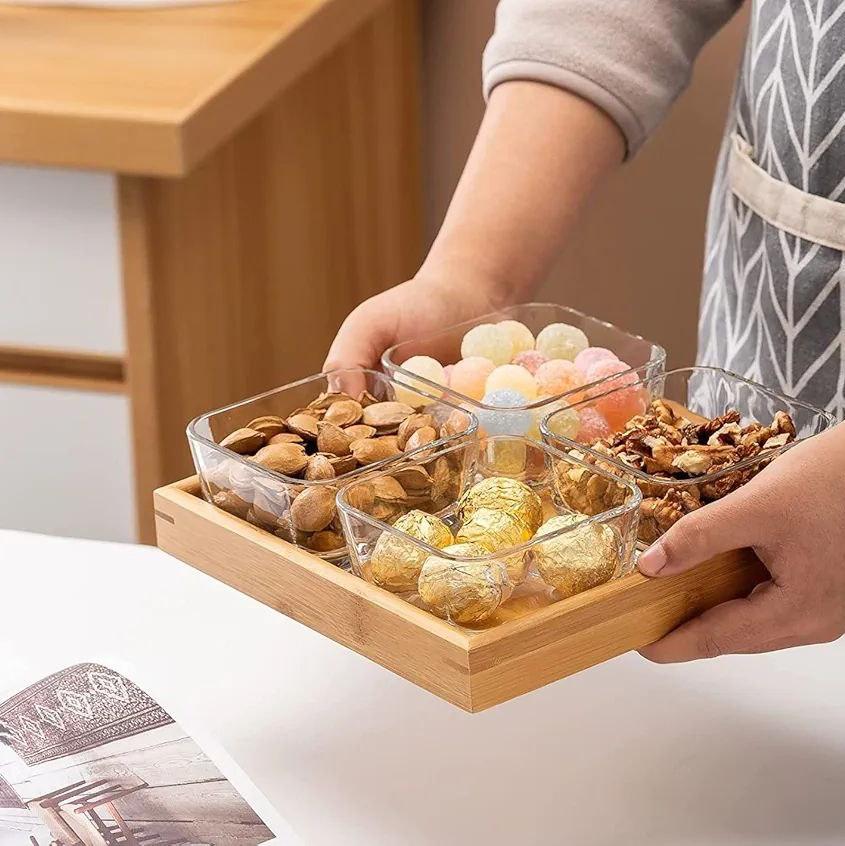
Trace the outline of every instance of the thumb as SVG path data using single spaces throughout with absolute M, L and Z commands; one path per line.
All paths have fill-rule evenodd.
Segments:
M 728 551 L 754 545 L 752 514 L 753 501 L 743 488 L 720 500 L 710 503 L 686 515 L 648 548 L 639 558 L 638 567 L 645 576 L 669 576 L 684 572 L 712 557 Z

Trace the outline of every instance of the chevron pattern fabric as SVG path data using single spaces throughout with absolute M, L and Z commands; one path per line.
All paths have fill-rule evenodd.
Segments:
M 810 231 L 797 238 L 739 200 L 730 190 L 728 163 L 733 132 L 749 144 L 757 164 L 773 178 L 791 185 L 807 195 L 845 203 L 845 0 L 755 0 L 751 28 L 726 139 L 719 162 L 711 201 L 699 330 L 699 362 L 725 368 L 830 411 L 840 419 L 845 418 L 845 263 L 842 250 L 814 242 Z

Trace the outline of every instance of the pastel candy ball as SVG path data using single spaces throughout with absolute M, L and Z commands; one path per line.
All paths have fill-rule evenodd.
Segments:
M 518 391 L 508 388 L 491 391 L 485 394 L 482 399 L 483 404 L 500 408 L 518 408 L 527 405 L 527 398 Z
M 587 377 L 591 382 L 606 379 L 601 386 L 591 389 L 591 394 L 594 399 L 591 405 L 604 416 L 613 431 L 618 431 L 624 428 L 629 419 L 644 412 L 646 403 L 645 392 L 641 386 L 637 385 L 638 377 L 624 362 L 612 362 L 606 361 L 598 363 L 588 371 Z
M 495 370 L 495 365 L 489 359 L 478 356 L 473 356 L 462 360 L 453 365 L 449 380 L 449 387 L 454 391 L 476 400 L 480 400 L 484 396 L 487 377 Z
M 639 377 L 631 369 L 629 365 L 618 360 L 600 360 L 587 369 L 585 375 L 589 383 L 596 382 L 601 380 L 608 379 L 602 386 L 602 390 L 606 390 L 636 383 Z M 615 379 L 607 378 L 617 374 L 624 374 Z
M 624 429 L 631 418 L 643 414 L 647 405 L 645 393 L 641 387 L 626 387 L 611 393 L 596 398 L 593 404 L 597 410 L 603 415 L 612 431 L 616 432 Z
M 573 361 L 578 354 L 589 346 L 589 341 L 584 332 L 574 326 L 563 323 L 554 323 L 544 328 L 538 335 L 536 341 L 536 349 L 551 359 L 564 359 Z
M 549 416 L 545 424 L 547 428 L 552 434 L 572 440 L 575 440 L 577 434 L 581 424 L 580 417 L 577 411 L 568 407 L 560 410 Z
M 419 391 L 425 392 L 435 397 L 441 396 L 442 392 L 430 385 L 401 373 L 397 373 L 394 377 L 396 381 L 407 385 L 416 390 L 410 391 L 397 385 L 395 389 L 395 397 L 398 402 L 402 402 L 415 407 L 420 407 L 429 404 L 435 400 L 421 396 L 414 392 Z M 420 376 L 442 386 L 447 382 L 442 365 L 436 359 L 426 356 L 413 356 L 405 361 L 402 365 L 403 369 L 415 375 Z
M 619 361 L 618 357 L 611 350 L 601 347 L 589 347 L 580 352 L 575 358 L 574 362 L 577 368 L 585 373 L 593 366 L 601 361 Z
M 512 344 L 512 357 L 522 352 L 534 350 L 535 344 L 535 339 L 533 333 L 521 322 L 514 320 L 508 320 L 497 324 L 500 329 L 506 333 L 511 340 Z
M 500 389 L 487 394 L 482 399 L 483 404 L 494 408 L 481 409 L 477 413 L 480 427 L 489 435 L 525 435 L 531 427 L 533 420 L 533 414 L 523 407 L 527 404 L 527 399 L 519 393 L 511 389 Z
M 605 417 L 596 408 L 586 407 L 579 412 L 579 426 L 575 438 L 578 442 L 586 444 L 591 444 L 603 438 L 607 438 L 612 434 L 612 430 Z
M 565 393 L 581 387 L 585 384 L 584 374 L 577 368 L 573 362 L 565 359 L 553 359 L 541 365 L 537 370 L 536 377 L 539 393 L 552 396 Z
M 513 343 L 507 331 L 500 328 L 500 324 L 481 324 L 470 329 L 464 336 L 461 346 L 461 354 L 464 359 L 472 357 L 483 357 L 489 359 L 496 365 L 502 365 L 510 362 L 513 355 Z
M 486 381 L 486 393 L 489 394 L 497 391 L 510 389 L 517 392 L 527 400 L 531 401 L 536 398 L 538 388 L 537 381 L 525 368 L 512 364 L 507 364 L 498 367 L 491 372 Z
M 513 359 L 512 363 L 524 368 L 533 375 L 535 375 L 539 367 L 549 360 L 543 353 L 536 350 L 526 350 L 516 355 Z

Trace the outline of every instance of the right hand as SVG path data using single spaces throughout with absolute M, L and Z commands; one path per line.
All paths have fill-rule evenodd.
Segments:
M 476 284 L 466 279 L 447 279 L 418 275 L 412 279 L 368 299 L 351 312 L 341 326 L 328 353 L 323 370 L 361 367 L 378 369 L 382 353 L 390 347 L 401 342 L 432 335 L 446 327 L 496 310 L 497 305 L 482 284 Z

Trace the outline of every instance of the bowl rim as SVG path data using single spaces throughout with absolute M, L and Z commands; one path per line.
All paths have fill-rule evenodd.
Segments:
M 348 520 L 362 520 L 382 532 L 387 531 L 393 536 L 406 539 L 432 555 L 451 561 L 468 563 L 499 560 L 515 554 L 522 554 L 542 542 L 556 538 L 573 530 L 588 525 L 603 524 L 630 514 L 637 522 L 643 496 L 637 485 L 625 478 L 565 453 L 549 444 L 523 436 L 511 435 L 494 435 L 490 436 L 479 436 L 461 443 L 446 444 L 424 458 L 418 455 L 410 461 L 400 458 L 392 459 L 390 466 L 383 467 L 370 478 L 389 476 L 404 464 L 419 465 L 433 460 L 458 449 L 473 448 L 480 451 L 484 444 L 493 441 L 519 441 L 567 463 L 580 466 L 626 488 L 630 495 L 623 504 L 594 515 L 585 515 L 571 525 L 539 537 L 535 536 L 521 544 L 481 556 L 468 557 L 452 555 L 413 536 L 352 506 L 347 499 L 347 494 L 355 485 L 368 481 L 368 478 L 356 479 L 344 485 L 338 492 L 337 505 L 344 527 L 348 549 L 354 545 L 353 535 L 346 524 Z
M 185 429 L 191 450 L 196 442 L 221 454 L 228 460 L 234 460 L 252 470 L 256 470 L 286 484 L 306 487 L 341 486 L 347 480 L 366 472 L 373 471 L 401 457 L 395 456 L 360 467 L 330 479 L 322 480 L 307 480 L 286 475 L 249 461 L 242 455 L 224 447 L 197 431 L 197 426 L 203 421 L 211 417 L 266 398 L 339 373 L 353 373 L 374 376 L 390 385 L 400 385 L 388 374 L 368 368 L 353 367 L 335 369 L 318 373 L 199 415 L 191 420 Z M 434 396 L 412 386 L 401 384 L 402 390 L 409 390 L 436 402 L 441 402 L 454 410 L 460 411 L 469 417 L 469 426 L 463 432 L 441 438 L 407 453 L 411 456 L 435 446 L 445 445 L 455 439 L 463 439 L 475 437 L 479 424 L 475 414 L 446 399 Z M 201 476 L 200 468 L 196 466 L 197 473 Z
M 599 393 L 572 404 L 568 408 L 554 411 L 540 421 L 540 429 L 543 440 L 551 445 L 564 444 L 567 450 L 573 449 L 594 457 L 639 480 L 657 486 L 684 488 L 717 480 L 730 473 L 750 467 L 773 458 L 800 443 L 836 424 L 836 418 L 828 412 L 809 403 L 771 389 L 757 382 L 725 369 L 708 365 L 694 365 L 674 369 Z M 702 371 L 711 372 L 735 382 L 743 383 L 778 401 L 798 406 L 821 418 L 826 424 L 818 433 L 797 438 L 792 442 L 780 447 L 773 447 L 714 472 L 688 479 L 657 476 L 627 465 L 615 456 L 609 456 L 575 440 L 552 432 L 548 425 L 550 420 L 564 411 L 575 410 L 619 391 L 639 387 L 658 379 L 665 379 L 676 375 Z
M 431 390 L 452 396 L 476 409 L 488 411 L 534 411 L 608 381 L 632 373 L 637 373 L 652 366 L 662 373 L 668 354 L 664 347 L 638 334 L 630 332 L 616 325 L 569 306 L 546 302 L 520 303 L 445 327 L 438 332 L 396 344 L 385 350 L 381 357 L 382 368 L 405 387 L 421 383 Z M 650 345 L 653 354 L 648 362 L 565 392 L 544 397 L 520 406 L 491 406 L 424 377 L 412 373 L 393 361 L 392 354 L 405 344 L 426 342 L 465 327 L 470 328 L 485 322 L 501 322 L 512 318 L 510 313 L 520 308 L 550 308 L 576 316 L 601 326 L 624 334 L 632 339 Z M 396 378 L 397 373 L 411 380 L 407 382 Z M 498 321 L 484 320 L 495 317 L 502 318 Z

